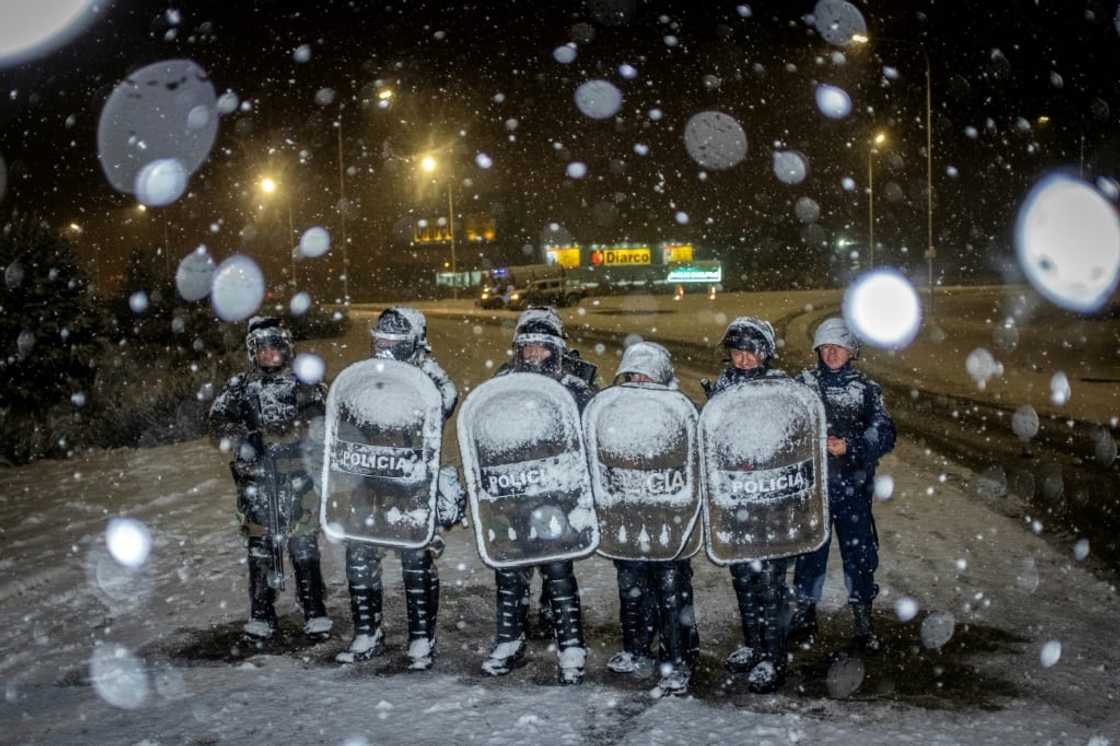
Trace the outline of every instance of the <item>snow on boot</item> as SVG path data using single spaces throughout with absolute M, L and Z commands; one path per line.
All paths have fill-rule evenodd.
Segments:
M 743 674 L 749 673 L 759 661 L 761 657 L 759 652 L 756 648 L 749 646 L 741 646 L 725 658 L 725 666 L 730 673 Z
M 690 672 L 686 669 L 668 667 L 671 669 L 662 676 L 657 686 L 660 696 L 681 696 L 687 694 L 688 688 L 690 681 Z
M 651 657 L 638 655 L 626 651 L 622 651 L 613 655 L 607 662 L 608 669 L 616 673 L 644 675 L 650 673 L 655 667 L 655 662 Z
M 336 655 L 335 660 L 340 663 L 352 663 L 365 661 L 382 654 L 383 650 L 383 633 L 379 627 L 373 634 L 361 633 L 356 634 L 349 647 Z
M 489 657 L 483 663 L 481 667 L 483 672 L 492 676 L 499 676 L 507 674 L 525 663 L 525 641 L 521 639 L 510 641 L 498 642 L 492 647 Z
M 854 632 L 853 645 L 857 649 L 872 653 L 878 652 L 881 647 L 881 642 L 874 632 L 872 620 L 872 606 L 868 604 L 851 604 L 854 620 Z
M 569 647 L 560 651 L 558 656 L 559 662 L 559 683 L 566 686 L 582 684 L 586 659 L 586 650 L 582 647 Z
M 275 624 L 267 620 L 254 620 L 247 621 L 243 628 L 244 633 L 250 638 L 263 641 L 271 638 L 277 631 Z
M 780 672 L 772 661 L 764 659 L 755 665 L 747 676 L 747 682 L 748 688 L 752 693 L 761 694 L 773 693 L 779 688 L 781 681 Z
M 423 671 L 431 668 L 434 660 L 437 644 L 435 639 L 430 640 L 426 638 L 420 638 L 411 640 L 407 653 L 410 670 Z
M 310 638 L 322 640 L 329 638 L 333 626 L 333 622 L 328 616 L 321 616 L 308 619 L 303 626 L 303 633 Z
M 789 643 L 795 645 L 803 644 L 811 646 L 815 643 L 818 633 L 818 627 L 815 602 L 810 601 L 798 600 L 794 611 L 790 619 L 788 638 Z

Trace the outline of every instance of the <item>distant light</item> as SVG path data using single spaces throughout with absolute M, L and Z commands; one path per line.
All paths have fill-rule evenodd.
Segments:
M 129 518 L 114 518 L 109 521 L 106 532 L 106 541 L 110 554 L 121 564 L 134 569 L 141 567 L 147 561 L 151 548 L 151 534 L 145 525 L 139 521 Z
M 273 179 L 266 177 L 260 183 L 261 190 L 267 194 L 271 194 L 276 191 L 277 185 Z
M 384 101 L 392 98 L 394 94 L 391 89 L 383 89 L 378 92 L 378 98 Z
M 422 170 L 429 173 L 433 172 L 437 167 L 437 163 L 435 159 L 429 156 L 426 156 L 421 159 L 420 165 Z
M 879 132 L 875 137 L 873 142 L 877 145 L 881 145 L 887 140 L 885 133 Z
M 857 279 L 846 291 L 843 303 L 843 314 L 850 327 L 858 336 L 874 346 L 897 350 L 904 348 L 913 340 L 919 329 L 921 318 L 921 308 L 918 296 L 912 284 L 898 271 L 891 269 L 872 271 Z
M 70 230 L 77 233 L 81 233 L 82 231 L 81 227 L 76 223 L 71 222 L 69 225 Z
M 852 34 L 849 38 L 852 43 L 861 44 L 867 44 L 870 40 L 868 36 L 863 34 Z
M 1038 124 L 1043 125 L 1047 124 L 1050 120 L 1049 116 L 1044 115 L 1038 117 Z
M 138 204 L 137 206 L 137 210 L 142 213 L 146 212 L 147 210 L 147 206 L 143 204 Z

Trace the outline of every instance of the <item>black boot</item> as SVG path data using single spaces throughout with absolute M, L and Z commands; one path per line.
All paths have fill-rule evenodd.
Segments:
M 652 643 L 654 616 L 656 610 L 649 582 L 650 563 L 615 560 L 617 575 L 623 645 L 623 650 L 609 658 L 607 665 L 608 669 L 617 673 L 647 674 L 654 666 Z
M 789 623 L 788 642 L 792 645 L 806 645 L 811 646 L 815 644 L 818 633 L 818 626 L 815 603 L 812 599 L 798 598 Z
M 432 555 L 426 550 L 406 550 L 401 552 L 402 571 L 405 590 L 410 645 L 407 653 L 411 670 L 427 670 L 432 666 L 436 643 L 436 614 L 438 610 L 438 595 L 439 589 L 438 574 L 432 562 Z
M 524 600 L 526 616 L 526 636 L 531 639 L 550 640 L 554 638 L 555 634 L 554 623 L 551 606 L 548 599 L 548 586 L 543 580 L 538 600 L 538 611 L 536 625 L 530 629 L 528 625 L 528 614 L 530 606 L 531 592 L 531 579 L 532 573 L 530 569 L 529 576 L 530 580 L 526 584 L 526 595 Z
M 691 572 L 688 561 L 666 563 L 651 563 L 654 569 L 655 595 L 658 601 L 657 618 L 659 643 L 660 681 L 658 685 L 664 695 L 681 695 L 686 693 L 699 655 L 699 639 L 692 603 Z
M 328 638 L 332 627 L 332 622 L 327 613 L 324 602 L 325 590 L 321 569 L 321 565 L 316 536 L 294 536 L 289 542 L 289 554 L 291 558 L 297 583 L 297 596 L 304 615 L 305 622 L 303 630 L 308 637 L 321 640 Z
M 857 650 L 873 653 L 880 651 L 881 643 L 874 631 L 872 619 L 872 604 L 851 604 L 854 620 L 854 630 L 853 645 Z
M 559 682 L 564 685 L 573 685 L 582 683 L 586 658 L 583 633 L 581 605 L 577 581 L 574 575 L 573 563 L 569 561 L 541 565 L 542 576 L 548 587 L 548 596 L 553 615 L 559 667 Z
M 761 660 L 748 675 L 748 688 L 754 693 L 771 693 L 778 690 L 784 678 L 786 667 L 786 617 L 785 613 L 786 595 L 784 584 L 785 563 L 780 561 L 766 561 L 763 565 L 757 597 L 759 611 L 757 615 L 759 630 L 758 635 L 762 652 Z
M 383 595 L 381 573 L 380 555 L 377 549 L 368 545 L 348 543 L 346 554 L 346 564 L 354 631 L 354 637 L 348 649 L 341 652 L 335 657 L 338 662 L 349 663 L 367 660 L 381 654 L 383 650 L 383 633 L 381 628 Z
M 244 626 L 244 632 L 251 638 L 264 640 L 272 637 L 279 629 L 274 607 L 275 591 L 268 583 L 271 570 L 271 547 L 266 537 L 250 537 L 248 547 L 249 592 L 250 604 L 250 619 Z
M 522 568 L 495 570 L 496 602 L 496 637 L 489 656 L 482 666 L 483 672 L 493 676 L 503 675 L 524 664 L 525 646 L 525 619 L 527 612 L 527 571 Z
M 780 561 L 763 561 L 761 571 L 755 572 L 749 563 L 733 565 L 731 570 L 743 627 L 745 646 L 734 652 L 727 660 L 727 668 L 736 673 L 747 673 L 749 690 L 756 693 L 769 693 L 777 690 L 784 676 L 785 666 L 785 637 L 783 605 L 785 601 L 784 582 L 785 563 Z

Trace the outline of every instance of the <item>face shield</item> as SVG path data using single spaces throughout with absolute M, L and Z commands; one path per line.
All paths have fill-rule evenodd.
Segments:
M 526 372 L 535 372 L 552 376 L 558 376 L 562 369 L 565 346 L 561 338 L 546 334 L 519 334 L 514 339 L 513 347 L 514 349 L 513 366 L 515 370 Z
M 280 370 L 288 366 L 291 361 L 291 341 L 290 334 L 284 329 L 280 327 L 270 327 L 249 334 L 247 338 L 247 349 L 250 365 L 255 368 L 267 372 L 272 372 Z
M 371 357 L 379 359 L 390 359 L 405 362 L 409 361 L 416 351 L 416 340 L 411 334 L 395 334 L 380 332 L 375 332 L 371 339 Z

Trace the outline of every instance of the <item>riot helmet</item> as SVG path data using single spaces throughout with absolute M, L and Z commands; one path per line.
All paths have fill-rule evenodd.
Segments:
M 641 341 L 627 347 L 623 354 L 615 379 L 615 383 L 638 382 L 650 382 L 676 389 L 679 385 L 673 369 L 671 355 L 667 349 L 661 345 L 653 342 Z
M 371 347 L 371 357 L 396 360 L 404 362 L 414 362 L 419 352 L 430 350 L 426 337 L 426 319 L 419 311 L 406 307 L 392 307 L 382 312 L 376 321 L 370 325 Z
M 270 316 L 254 316 L 249 321 L 246 339 L 246 346 L 250 367 L 264 372 L 277 372 L 288 366 L 292 358 L 292 340 L 290 332 L 282 326 L 280 319 Z M 279 354 L 271 355 L 267 350 L 274 350 Z
M 557 377 L 563 372 L 563 357 L 566 350 L 562 323 L 554 310 L 550 308 L 536 307 L 528 309 L 522 313 L 518 320 L 513 341 L 513 370 L 527 372 L 535 372 Z

